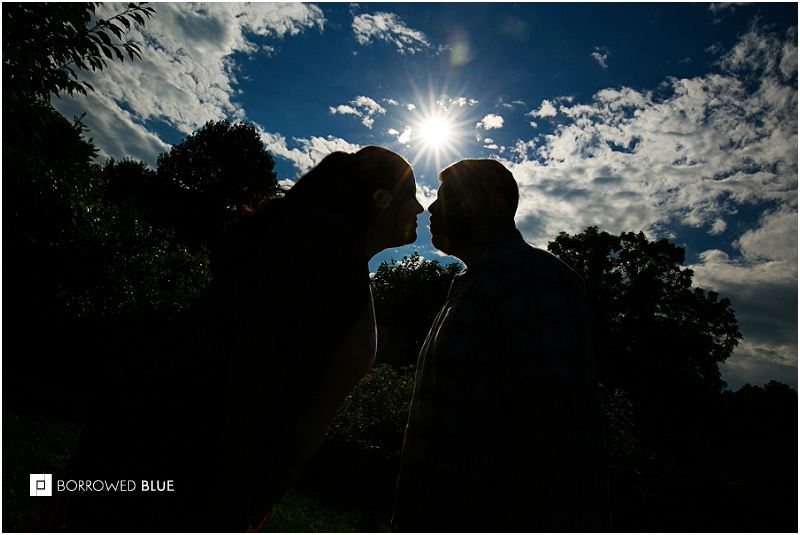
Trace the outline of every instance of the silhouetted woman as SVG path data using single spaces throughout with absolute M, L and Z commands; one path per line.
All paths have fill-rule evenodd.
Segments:
M 127 391 L 117 393 L 125 402 L 111 402 L 103 425 L 89 425 L 63 477 L 79 480 L 127 480 L 136 483 L 135 492 L 71 492 L 59 513 L 39 511 L 39 528 L 79 531 L 240 531 L 259 528 L 275 503 L 290 488 L 303 465 L 322 442 L 346 395 L 370 369 L 376 350 L 376 329 L 367 261 L 382 250 L 416 240 L 416 216 L 422 212 L 411 167 L 396 153 L 377 147 L 366 147 L 355 153 L 332 152 L 287 191 L 272 197 L 263 207 L 229 228 L 222 245 L 211 254 L 213 282 L 155 350 L 162 364 L 133 373 Z

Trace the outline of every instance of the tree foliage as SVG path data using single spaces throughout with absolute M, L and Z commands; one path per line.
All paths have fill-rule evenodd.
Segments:
M 204 126 L 158 157 L 156 219 L 162 226 L 172 226 L 183 243 L 209 246 L 225 225 L 258 204 L 269 191 L 277 186 L 273 157 L 266 150 L 254 126 L 248 123 L 232 123 L 227 120 L 207 122 Z
M 424 260 L 415 252 L 399 261 L 381 262 L 372 280 L 372 285 L 379 335 L 379 360 L 397 367 L 416 364 L 418 355 L 425 338 L 437 314 L 444 303 L 454 276 L 462 269 L 461 263 L 453 263 L 443 266 L 437 261 Z
M 611 473 L 611 494 L 616 531 L 787 531 L 796 531 L 796 522 L 779 511 L 796 504 L 796 494 L 780 491 L 782 463 L 767 451 L 777 443 L 794 452 L 797 446 L 797 392 L 774 381 L 762 388 L 747 385 L 735 393 L 725 390 L 718 366 L 729 357 L 741 337 L 730 301 L 714 292 L 692 287 L 692 271 L 682 266 L 686 252 L 665 239 L 650 242 L 642 233 L 628 232 L 615 236 L 592 227 L 578 235 L 560 234 L 547 248 L 577 270 L 586 282 L 594 347 L 605 392 L 606 427 Z M 724 509 L 735 512 L 724 515 L 714 514 Z M 796 475 L 796 463 L 787 471 Z M 788 487 L 796 489 L 796 477 Z
M 142 26 L 156 11 L 142 3 L 128 5 L 126 10 L 107 19 L 99 19 L 94 15 L 99 3 L 38 3 L 10 3 L 3 3 L 3 105 L 17 104 L 21 101 L 48 99 L 50 95 L 81 93 L 94 89 L 89 83 L 78 79 L 77 71 L 103 71 L 108 61 L 141 58 L 140 48 L 135 43 L 123 42 L 124 34 L 135 22 Z
M 326 440 L 333 441 L 350 442 L 362 449 L 365 455 L 370 453 L 382 459 L 399 458 L 405 426 L 413 392 L 415 367 L 411 366 L 402 367 L 399 371 L 386 364 L 381 364 L 372 370 L 346 398 L 341 410 L 332 424 Z
M 667 240 L 649 241 L 643 233 L 626 232 L 616 236 L 589 226 L 582 234 L 570 235 L 563 232 L 548 246 L 549 250 L 573 267 L 585 279 L 592 324 L 595 353 L 600 363 L 603 382 L 632 392 L 639 396 L 655 388 L 675 392 L 721 391 L 724 387 L 718 366 L 728 358 L 741 337 L 730 301 L 714 292 L 692 287 L 692 271 L 681 266 L 685 259 L 685 251 Z
M 109 32 L 121 39 L 122 27 L 129 28 L 132 22 L 142 23 L 154 10 L 135 5 L 111 19 L 97 21 L 87 28 L 96 4 L 4 4 L 3 9 L 4 110 L 3 119 L 3 185 L 7 200 L 4 223 L 5 276 L 14 289 L 4 297 L 4 309 L 14 320 L 14 328 L 6 335 L 14 347 L 24 348 L 4 358 L 4 370 L 11 376 L 38 378 L 40 407 L 27 403 L 25 410 L 61 410 L 68 415 L 86 408 L 91 385 L 102 379 L 103 371 L 120 363 L 124 348 L 143 336 L 141 331 L 189 305 L 209 279 L 206 258 L 174 243 L 172 229 L 155 227 L 144 218 L 147 211 L 122 198 L 108 184 L 119 184 L 119 175 L 142 177 L 152 176 L 145 163 L 129 161 L 96 165 L 97 150 L 80 119 L 68 121 L 51 106 L 48 96 L 61 92 L 84 92 L 75 72 L 61 67 L 102 70 L 106 60 L 97 59 L 98 54 L 119 49 L 136 56 L 139 50 L 131 45 L 109 43 Z M 29 395 L 13 395 L 18 389 L 8 386 L 6 401 L 31 400 Z M 71 396 L 59 396 L 60 385 L 69 385 Z M 107 59 L 121 59 L 118 53 Z
M 5 356 L 4 369 L 12 375 L 33 376 L 34 370 L 47 395 L 38 397 L 45 406 L 58 390 L 45 388 L 67 380 L 78 394 L 57 405 L 68 411 L 82 405 L 82 387 L 98 379 L 97 371 L 118 364 L 125 346 L 142 337 L 141 331 L 187 307 L 210 280 L 206 257 L 175 243 L 172 230 L 154 227 L 131 201 L 113 202 L 107 194 L 110 179 L 126 167 L 147 174 L 146 164 L 130 161 L 93 164 L 96 148 L 84 138 L 83 123 L 69 121 L 43 102 L 34 104 L 49 128 L 39 129 L 23 143 L 17 138 L 4 140 L 4 191 L 13 202 L 7 205 L 4 224 L 5 275 L 16 290 L 5 295 L 4 309 L 14 320 L 14 329 L 8 333 L 8 340 L 25 341 L 25 351 Z M 35 127 L 37 123 L 24 123 L 22 128 Z
M 402 447 L 402 443 L 414 386 L 415 366 L 407 366 L 397 369 L 387 364 L 380 364 L 369 373 L 346 398 L 338 415 L 331 425 L 327 436 L 321 447 L 303 470 L 298 485 L 334 497 L 339 503 L 356 504 L 378 509 L 390 514 L 392 506 Z

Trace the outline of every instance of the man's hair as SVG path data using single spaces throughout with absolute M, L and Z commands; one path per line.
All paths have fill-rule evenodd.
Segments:
M 481 205 L 487 206 L 495 212 L 494 216 L 501 220 L 512 221 L 518 207 L 519 199 L 519 191 L 517 183 L 510 171 L 498 161 L 490 159 L 464 159 L 442 170 L 439 175 L 440 182 L 455 182 L 462 197 L 472 199 Z

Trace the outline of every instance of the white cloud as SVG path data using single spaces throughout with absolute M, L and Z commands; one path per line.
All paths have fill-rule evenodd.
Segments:
M 399 143 L 405 144 L 409 142 L 411 138 L 413 131 L 410 126 L 406 126 L 402 133 L 399 131 L 393 128 L 388 129 L 387 133 L 393 136 L 397 136 Z
M 743 35 L 735 46 L 716 61 L 723 69 L 733 72 L 748 71 L 752 69 L 764 70 L 770 73 L 777 73 L 776 66 L 781 65 L 780 72 L 785 80 L 797 75 L 797 47 L 796 43 L 797 27 L 789 28 L 786 40 L 782 41 L 778 35 L 761 31 L 755 22 L 748 33 Z
M 747 259 L 753 261 L 763 260 L 780 262 L 786 267 L 785 279 L 797 279 L 797 238 L 798 234 L 797 211 L 797 206 L 796 202 L 788 203 L 773 211 L 766 212 L 761 216 L 758 227 L 746 232 L 735 242 L 735 246 L 742 251 L 743 256 Z
M 755 55 L 751 64 L 765 69 L 754 92 L 735 74 L 715 74 L 689 79 L 669 79 L 657 94 L 627 88 L 599 90 L 591 104 L 560 105 L 560 111 L 568 120 L 542 141 L 520 142 L 514 151 L 520 157 L 514 164 L 524 193 L 531 201 L 522 203 L 519 218 L 523 226 L 528 218 L 540 242 L 557 234 L 566 224 L 575 232 L 595 223 L 611 231 L 634 230 L 658 231 L 665 223 L 680 221 L 693 226 L 708 226 L 711 232 L 721 231 L 720 219 L 739 203 L 789 203 L 796 198 L 797 170 L 797 93 L 791 84 L 784 83 L 779 60 L 785 47 L 754 29 L 755 35 L 744 35 L 743 42 L 754 42 L 760 34 L 764 42 L 771 43 L 772 58 L 765 58 L 764 46 L 749 46 Z M 545 100 L 540 108 L 528 114 L 536 117 L 555 115 L 555 105 Z M 747 54 L 738 54 L 739 63 L 746 62 Z
M 431 47 L 424 33 L 409 28 L 403 23 L 398 15 L 390 13 L 379 12 L 372 15 L 366 14 L 354 16 L 352 27 L 357 42 L 362 45 L 372 44 L 373 40 L 388 42 L 395 45 L 400 54 L 420 52 Z
M 291 141 L 299 147 L 289 148 L 289 144 L 283 135 L 263 131 L 262 127 L 255 125 L 261 131 L 260 135 L 266 149 L 275 156 L 289 160 L 297 170 L 297 177 L 302 175 L 318 163 L 328 154 L 335 151 L 355 152 L 361 148 L 360 146 L 332 136 L 324 137 L 317 137 L 313 136 L 309 139 L 295 138 Z
M 361 113 L 353 107 L 345 105 L 340 105 L 336 107 L 329 107 L 331 114 L 353 114 L 351 115 L 361 116 Z
M 354 100 L 350 102 L 351 106 L 345 105 L 340 105 L 336 107 L 330 107 L 329 109 L 332 114 L 347 114 L 354 115 L 361 118 L 363 124 L 370 129 L 374 123 L 374 116 L 377 114 L 385 114 L 386 110 L 371 98 L 364 96 L 357 96 Z
M 717 13 L 729 9 L 733 10 L 735 5 L 738 3 L 734 2 L 713 2 L 708 5 L 708 10 L 716 14 Z
M 691 225 L 718 236 L 732 236 L 729 251 L 714 249 L 704 252 L 692 266 L 696 285 L 730 298 L 745 339 L 723 369 L 728 381 L 736 382 L 759 361 L 780 376 L 769 377 L 797 384 L 797 183 L 798 171 L 796 30 L 780 37 L 754 25 L 719 61 L 720 72 L 688 79 L 669 78 L 657 91 L 639 91 L 626 87 L 598 91 L 590 104 L 558 102 L 564 121 L 551 134 L 516 143 L 513 161 L 505 161 L 519 182 L 521 199 L 516 222 L 529 242 L 543 248 L 560 230 L 576 234 L 592 224 L 614 234 L 624 231 L 645 231 L 651 238 L 668 237 L 667 225 Z M 754 228 L 738 230 L 725 223 L 743 205 L 767 210 Z M 551 117 L 557 113 L 554 102 L 546 101 L 528 116 Z
M 694 271 L 694 285 L 716 292 L 730 299 L 744 338 L 726 363 L 720 367 L 730 387 L 735 389 L 745 382 L 764 385 L 770 378 L 792 383 L 788 378 L 797 377 L 797 320 L 797 213 L 795 205 L 793 212 L 789 207 L 764 214 L 757 228 L 744 233 L 733 245 L 743 253 L 738 259 L 731 259 L 728 254 L 718 250 L 706 251 L 700 255 L 700 263 L 687 266 Z
M 426 185 L 418 186 L 417 193 L 417 198 L 425 210 L 436 200 L 437 193 L 438 189 L 433 189 Z
M 95 143 L 100 150 L 99 157 L 101 161 L 109 157 L 121 160 L 127 157 L 146 162 L 155 170 L 158 155 L 169 150 L 170 146 L 134 119 L 131 114 L 119 108 L 111 98 L 98 92 L 91 92 L 87 95 L 77 98 L 64 97 L 60 100 L 54 99 L 54 106 L 67 118 L 76 117 L 89 110 L 82 121 L 89 127 L 88 137 L 93 137 L 96 141 L 102 136 L 102 143 Z
M 387 111 L 371 98 L 363 96 L 358 96 L 354 102 L 360 108 L 364 109 L 367 114 L 373 114 L 378 113 L 383 114 Z
M 86 123 L 95 139 L 103 139 L 103 155 L 120 159 L 129 155 L 154 164 L 157 154 L 166 147 L 142 126 L 150 121 L 162 122 L 185 134 L 191 133 L 210 120 L 244 119 L 244 110 L 230 99 L 235 92 L 237 65 L 230 59 L 234 52 L 256 54 L 265 52 L 246 38 L 248 34 L 282 38 L 315 28 L 322 29 L 325 23 L 323 12 L 316 6 L 296 3 L 283 4 L 267 3 L 154 3 L 157 15 L 146 22 L 145 29 L 134 25 L 125 36 L 141 47 L 142 60 L 109 63 L 100 74 L 81 74 L 96 90 L 93 95 L 56 100 L 55 107 L 69 116 L 76 109 L 87 110 Z M 125 10 L 125 4 L 106 4 L 97 12 L 102 16 Z M 125 109 L 120 108 L 117 102 L 125 102 Z
M 475 126 L 481 127 L 485 129 L 497 129 L 502 128 L 504 121 L 503 117 L 495 114 L 488 114 Z
M 709 233 L 715 235 L 723 233 L 727 229 L 727 225 L 724 219 L 718 218 L 712 225 Z
M 777 380 L 795 387 L 789 378 L 798 376 L 797 358 L 797 346 L 754 342 L 748 338 L 744 338 L 727 361 L 719 365 L 723 378 L 728 384 L 728 389 L 736 390 L 746 383 L 761 386 L 772 380 Z
M 516 101 L 508 102 L 501 102 L 501 106 L 511 110 L 513 110 L 517 108 L 517 106 L 525 106 L 524 102 L 520 100 L 514 100 Z
M 468 99 L 465 97 L 459 97 L 450 100 L 450 105 L 458 105 L 459 107 L 472 106 L 476 105 L 479 102 L 473 98 Z
M 410 142 L 413 132 L 412 128 L 410 126 L 406 126 L 403 132 L 398 138 L 398 142 L 403 143 L 401 144 L 406 144 Z
M 595 59 L 596 59 L 602 68 L 607 68 L 608 66 L 606 61 L 608 57 L 608 51 L 603 47 L 595 47 L 595 51 L 590 54 Z
M 547 100 L 543 100 L 539 108 L 528 113 L 526 115 L 534 117 L 554 117 L 557 115 L 557 111 L 552 101 Z

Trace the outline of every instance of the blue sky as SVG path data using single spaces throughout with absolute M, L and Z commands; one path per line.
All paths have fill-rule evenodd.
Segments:
M 142 48 L 143 60 L 111 64 L 102 73 L 85 76 L 97 90 L 88 96 L 66 97 L 54 104 L 67 117 L 82 114 L 103 157 L 131 157 L 155 165 L 157 156 L 211 119 L 245 120 L 254 124 L 274 157 L 279 180 L 288 186 L 329 152 L 375 144 L 397 151 L 413 164 L 424 206 L 434 199 L 439 169 L 464 157 L 494 157 L 508 166 L 519 182 L 522 197 L 516 223 L 529 243 L 543 248 L 561 231 L 576 233 L 593 224 L 611 233 L 644 231 L 652 240 L 665 237 L 687 249 L 686 265 L 695 271 L 694 284 L 732 299 L 744 340 L 721 369 L 730 389 L 777 379 L 797 389 L 797 3 L 409 3 L 254 3 L 156 3 L 156 17 L 128 34 Z M 449 262 L 430 246 L 426 212 L 421 215 L 418 242 L 377 256 L 370 266 L 417 251 L 425 258 Z M 120 4 L 105 4 L 104 14 L 120 11 Z

